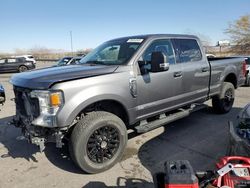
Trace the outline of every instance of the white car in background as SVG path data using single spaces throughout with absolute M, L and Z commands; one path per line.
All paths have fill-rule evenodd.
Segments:
M 36 62 L 35 58 L 31 55 L 21 55 L 17 56 L 14 57 L 23 57 L 27 60 L 25 61 L 32 61 L 35 65 L 36 63 Z

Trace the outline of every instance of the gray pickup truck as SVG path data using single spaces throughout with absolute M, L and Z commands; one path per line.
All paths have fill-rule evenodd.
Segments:
M 133 129 L 142 133 L 187 116 L 201 105 L 205 101 L 211 98 L 214 110 L 219 113 L 225 113 L 231 110 L 234 100 L 235 89 L 244 83 L 243 66 L 244 58 L 216 58 L 208 60 L 202 49 L 201 41 L 196 37 L 188 35 L 162 35 L 158 34 L 127 37 L 111 40 L 102 44 L 82 59 L 79 65 L 48 68 L 14 75 L 11 79 L 15 93 L 16 115 L 13 120 L 14 125 L 21 128 L 24 135 L 30 142 L 39 146 L 42 151 L 47 142 L 55 142 L 57 147 L 62 147 L 63 143 L 68 143 L 71 156 L 75 163 L 84 171 L 90 173 L 98 173 L 111 167 L 121 158 L 127 142 L 127 129 Z

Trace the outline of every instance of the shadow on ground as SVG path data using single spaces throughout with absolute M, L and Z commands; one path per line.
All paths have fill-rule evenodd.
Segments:
M 239 108 L 233 108 L 231 112 L 227 114 L 219 115 L 212 113 L 210 108 L 194 113 L 186 118 L 177 121 L 165 126 L 165 131 L 160 135 L 143 144 L 138 151 L 138 156 L 143 166 L 147 168 L 152 174 L 163 170 L 163 165 L 166 160 L 186 159 L 190 161 L 195 170 L 205 170 L 213 168 L 214 165 L 218 158 L 225 155 L 228 145 L 228 134 L 229 136 L 227 121 L 231 120 L 235 120 L 237 115 L 241 109 Z M 34 156 L 35 153 L 39 152 L 38 148 L 24 140 L 18 141 L 16 138 L 21 135 L 21 130 L 7 124 L 7 122 L 11 120 L 11 117 L 7 117 L 0 120 L 0 146 L 3 145 L 7 150 L 6 154 L 2 154 L 1 158 L 9 157 L 16 158 L 23 158 L 37 162 L 37 160 Z M 46 147 L 45 154 L 51 163 L 60 168 L 66 171 L 78 174 L 84 174 L 79 168 L 75 166 L 73 162 L 70 158 L 67 146 L 65 146 L 61 149 L 55 148 L 54 144 L 48 144 L 48 147 Z M 132 187 L 152 187 L 153 184 L 144 180 L 132 179 L 125 179 L 123 184 Z M 103 182 L 88 182 L 90 183 L 84 187 L 107 187 Z M 138 135 L 134 133 L 130 138 L 136 137 Z M 117 181 L 117 185 L 119 188 L 118 179 Z
M 56 166 L 66 171 L 73 173 L 80 174 L 84 174 L 84 172 L 77 167 L 74 163 L 70 157 L 69 150 L 68 152 L 68 147 L 67 143 L 60 149 L 56 148 L 55 145 L 56 144 L 50 143 L 52 144 L 48 144 L 45 150 L 45 154 L 49 161 L 55 165 Z M 88 175 L 87 173 L 86 175 Z
M 8 122 L 10 122 L 12 120 L 12 116 L 8 117 L 0 119 L 0 144 L 2 144 L 7 150 L 8 151 L 0 156 L 2 158 L 4 158 L 11 157 L 15 159 L 16 158 L 23 158 L 29 161 L 31 160 L 35 162 L 37 162 L 36 158 L 32 155 L 35 154 L 37 151 L 38 153 L 38 148 L 30 144 L 25 140 L 18 140 L 18 137 L 22 135 L 21 132 L 21 130 L 16 128 L 12 125 L 9 125 Z
M 21 135 L 22 137 L 21 130 L 22 129 L 20 129 L 8 124 L 12 119 L 12 116 L 0 119 L 0 148 L 2 144 L 6 149 L 7 151 L 2 154 L 2 152 L 0 158 L 4 159 L 5 158 L 11 157 L 15 159 L 16 158 L 23 158 L 29 161 L 38 162 L 35 156 L 36 153 L 40 152 L 39 148 L 35 145 L 31 144 L 26 140 L 18 139 Z M 66 145 L 62 148 L 60 149 L 56 148 L 54 144 L 47 144 L 47 146 L 44 152 L 47 158 L 56 166 L 66 171 L 72 172 L 75 173 L 81 173 L 82 175 L 82 171 L 74 165 L 73 161 L 70 159 L 68 149 Z
M 143 144 L 139 149 L 138 156 L 143 166 L 146 167 L 153 175 L 157 172 L 164 171 L 164 163 L 168 160 L 189 160 L 195 170 L 204 170 L 213 169 L 217 160 L 221 157 L 226 155 L 229 145 L 229 132 L 228 121 L 235 121 L 238 114 L 241 108 L 234 108 L 227 114 L 214 114 L 210 108 L 194 113 L 188 117 L 177 121 L 166 126 L 165 127 L 165 131 L 160 135 Z
M 142 187 L 145 188 L 150 187 L 154 187 L 154 183 L 150 182 L 148 182 L 142 179 L 132 178 L 127 179 L 127 178 L 122 177 L 118 177 L 117 180 L 116 185 L 114 186 L 107 186 L 105 183 L 96 181 L 91 181 L 82 188 L 123 188 L 127 187 L 134 188 Z

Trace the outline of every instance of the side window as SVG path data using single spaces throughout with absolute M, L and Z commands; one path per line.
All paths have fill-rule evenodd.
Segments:
M 22 62 L 22 59 L 21 58 L 17 58 L 16 61 L 17 62 Z
M 8 59 L 8 63 L 15 63 L 16 61 L 16 59 Z
M 0 64 L 1 64 L 5 63 L 5 59 L 0 59 Z
M 202 55 L 200 49 L 200 48 L 196 40 L 192 39 L 173 39 L 173 42 L 175 51 L 177 58 L 177 62 L 183 63 L 188 62 L 192 62 L 199 61 L 202 59 Z
M 171 41 L 169 40 L 157 40 L 153 42 L 152 42 L 148 48 L 145 51 L 142 57 L 144 61 L 151 61 L 151 56 L 152 52 L 158 52 L 158 51 L 162 52 L 166 55 L 168 59 L 168 63 L 171 64 L 175 64 L 175 58 L 173 50 Z

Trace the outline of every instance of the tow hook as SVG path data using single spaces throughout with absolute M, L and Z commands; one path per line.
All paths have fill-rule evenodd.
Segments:
M 65 144 L 62 142 L 63 136 L 62 132 L 59 131 L 55 133 L 56 143 L 56 147 L 59 148 L 63 148 L 61 147 Z
M 31 143 L 37 145 L 39 148 L 41 153 L 42 152 L 43 152 L 45 148 L 45 139 L 44 138 L 32 137 L 34 138 L 30 138 Z

